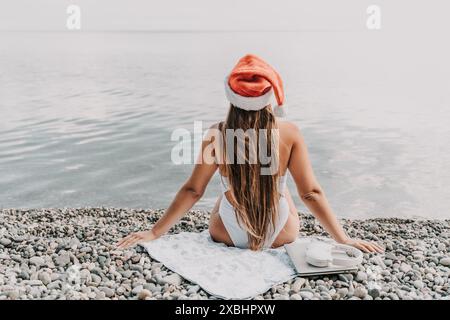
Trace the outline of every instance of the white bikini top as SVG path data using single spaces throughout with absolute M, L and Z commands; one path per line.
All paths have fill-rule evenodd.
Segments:
M 219 174 L 221 183 L 222 192 L 224 193 L 228 191 L 229 189 L 229 187 L 227 177 L 225 177 Z M 281 194 L 285 189 L 286 187 L 287 178 L 287 174 L 280 176 L 279 183 L 279 188 Z

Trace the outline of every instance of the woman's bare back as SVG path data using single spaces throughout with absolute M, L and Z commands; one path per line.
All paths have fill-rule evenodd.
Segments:
M 290 122 L 277 120 L 277 123 L 279 131 L 279 167 L 278 171 L 281 176 L 285 175 L 288 169 L 291 152 L 294 145 L 294 141 L 296 126 Z M 298 236 L 300 224 L 298 214 L 289 191 L 287 188 L 283 193 L 289 205 L 289 216 L 283 228 L 276 238 L 271 247 L 278 247 L 295 240 Z M 226 229 L 218 212 L 222 197 L 226 196 L 229 201 L 231 196 L 228 192 L 219 196 L 213 209 L 210 217 L 209 230 L 211 236 L 215 241 L 224 243 L 231 246 L 233 243 Z M 223 165 L 219 165 L 219 172 L 221 175 L 225 175 Z

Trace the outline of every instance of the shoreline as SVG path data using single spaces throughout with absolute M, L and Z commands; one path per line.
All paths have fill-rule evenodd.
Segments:
M 160 217 L 164 210 L 138 209 L 127 209 L 99 207 L 95 208 L 33 209 L 0 209 L 0 299 L 213 299 L 199 287 L 183 279 L 149 257 L 145 250 L 139 247 L 121 251 L 114 247 L 115 242 L 127 233 L 148 228 Z M 283 284 L 278 285 L 254 299 L 390 299 L 450 299 L 450 219 L 374 218 L 370 219 L 340 219 L 349 236 L 377 241 L 386 247 L 386 253 L 377 255 L 365 254 L 363 263 L 357 273 L 318 277 L 297 277 Z M 170 232 L 175 233 L 183 231 L 198 232 L 207 228 L 209 213 L 205 211 L 190 211 Z M 301 220 L 301 236 L 327 235 L 310 214 L 299 213 Z M 75 281 L 72 276 L 74 265 L 78 268 Z
M 164 208 L 155 208 L 133 207 L 98 206 L 83 206 L 65 207 L 67 206 L 59 207 L 0 207 L 0 212 L 14 210 L 23 212 L 28 211 L 69 210 L 74 210 L 83 211 L 89 209 L 98 210 L 96 209 L 111 210 L 124 210 L 130 212 L 140 212 L 144 211 L 149 212 L 154 212 L 158 213 L 167 210 Z M 415 215 L 399 217 L 387 216 L 379 215 L 381 216 L 371 216 L 367 217 L 363 216 L 353 216 L 338 216 L 339 220 L 357 221 L 380 220 L 390 220 L 419 221 L 417 222 L 426 221 L 436 221 L 434 222 L 450 221 L 450 217 L 434 217 L 430 218 L 425 215 Z M 209 214 L 210 210 L 217 200 L 215 197 L 213 202 L 208 205 L 200 206 L 190 210 L 189 212 L 201 212 L 205 214 Z M 311 216 L 309 212 L 299 209 L 298 212 L 299 216 Z

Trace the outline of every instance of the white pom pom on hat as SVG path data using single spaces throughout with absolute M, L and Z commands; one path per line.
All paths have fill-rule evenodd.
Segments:
M 275 115 L 278 117 L 285 117 L 287 114 L 286 106 L 285 105 L 281 106 L 277 105 L 275 107 L 274 105 L 274 110 L 273 110 Z
M 252 54 L 248 54 L 241 58 L 231 72 L 225 79 L 225 88 L 226 96 L 230 103 L 236 107 L 248 111 L 255 111 L 260 110 L 269 105 L 275 95 L 276 104 L 273 109 L 276 116 L 282 117 L 286 115 L 284 103 L 284 92 L 282 79 L 275 69 L 263 60 L 257 56 Z

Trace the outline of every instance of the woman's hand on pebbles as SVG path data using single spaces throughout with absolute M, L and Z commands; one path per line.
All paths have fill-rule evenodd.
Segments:
M 375 242 L 371 242 L 358 239 L 353 239 L 349 238 L 342 243 L 348 245 L 349 245 L 361 250 L 362 251 L 366 253 L 369 253 L 373 252 L 382 253 L 384 252 L 384 248 L 383 248 Z
M 157 238 L 151 229 L 146 231 L 136 232 L 129 235 L 123 238 L 119 241 L 117 242 L 116 246 L 120 249 L 125 249 L 133 246 L 139 243 L 146 242 L 153 240 Z

